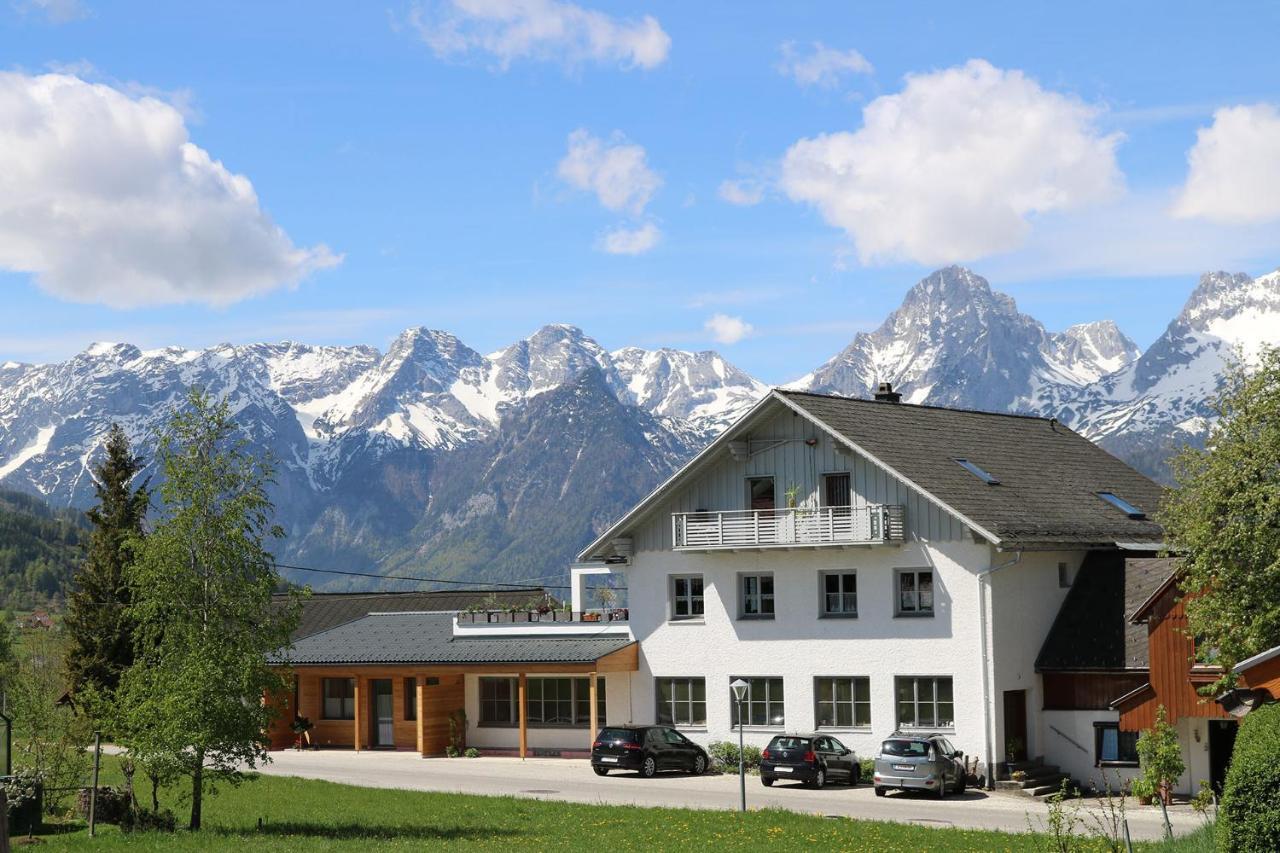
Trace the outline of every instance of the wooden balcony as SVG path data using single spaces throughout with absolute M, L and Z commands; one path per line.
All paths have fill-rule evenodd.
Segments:
M 684 551 L 872 545 L 902 542 L 905 537 L 905 507 L 898 505 L 869 505 L 860 507 L 791 508 L 770 510 L 676 513 L 672 516 L 672 538 L 674 549 Z

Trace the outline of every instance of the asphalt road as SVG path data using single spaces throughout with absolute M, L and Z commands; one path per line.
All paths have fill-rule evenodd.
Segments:
M 703 809 L 737 809 L 740 787 L 736 775 L 689 776 L 669 773 L 648 781 L 628 772 L 596 777 L 585 760 L 497 758 L 424 759 L 411 752 L 291 751 L 272 752 L 273 763 L 262 769 L 264 773 L 326 780 L 362 786 L 521 797 L 613 805 L 680 807 Z M 928 796 L 899 791 L 878 799 L 869 784 L 853 788 L 832 785 L 820 791 L 782 782 L 766 790 L 756 777 L 747 776 L 747 808 L 775 807 L 806 813 L 943 826 L 1023 832 L 1030 826 L 1042 828 L 1048 808 L 1043 804 L 1014 794 L 972 791 L 940 801 Z M 1134 839 L 1159 839 L 1162 830 L 1159 808 L 1132 805 L 1129 810 L 1130 833 Z M 1183 804 L 1169 810 L 1176 834 L 1197 828 L 1200 818 Z

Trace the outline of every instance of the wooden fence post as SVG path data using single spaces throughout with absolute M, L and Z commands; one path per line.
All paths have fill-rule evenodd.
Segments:
M 94 732 L 94 758 L 92 780 L 92 787 L 90 792 L 89 811 L 88 819 L 89 825 L 88 829 L 90 838 L 95 835 L 96 823 L 96 802 L 98 793 L 101 749 L 101 732 Z

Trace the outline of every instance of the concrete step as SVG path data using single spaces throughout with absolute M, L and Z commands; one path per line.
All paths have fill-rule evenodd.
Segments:
M 1076 797 L 1081 795 L 1081 787 L 1076 781 L 1063 774 L 1062 777 L 1050 784 L 1024 789 L 1024 792 L 1037 799 L 1044 799 L 1060 792 L 1062 779 L 1067 779 L 1068 783 L 1067 788 L 1068 796 Z

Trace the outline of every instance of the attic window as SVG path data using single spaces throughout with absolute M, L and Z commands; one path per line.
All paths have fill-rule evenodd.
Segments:
M 964 458 L 955 458 L 954 461 L 962 467 L 989 485 L 1000 485 L 1000 480 L 980 467 L 976 464 Z
M 1146 514 L 1144 511 L 1120 497 L 1111 492 L 1104 491 L 1095 493 L 1100 498 L 1125 513 L 1130 519 L 1146 519 Z

